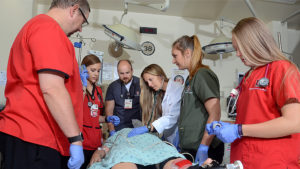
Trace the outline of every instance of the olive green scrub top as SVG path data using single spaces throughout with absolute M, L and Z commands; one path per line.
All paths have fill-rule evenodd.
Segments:
M 207 68 L 200 68 L 196 73 L 191 81 L 187 78 L 184 90 L 182 94 L 181 107 L 178 129 L 179 129 L 180 144 L 181 150 L 193 150 L 197 151 L 202 139 L 205 130 L 205 126 L 209 115 L 204 105 L 205 101 L 211 98 L 220 98 L 220 91 L 219 81 L 217 77 L 214 72 Z M 214 147 L 218 145 L 221 142 L 215 138 L 214 139 L 211 144 Z

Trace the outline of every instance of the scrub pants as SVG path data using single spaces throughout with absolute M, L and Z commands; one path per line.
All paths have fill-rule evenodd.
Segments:
M 18 138 L 8 135 L 4 133 L 0 132 L 0 151 L 3 157 L 3 162 L 1 165 L 1 169 L 60 169 L 61 157 L 60 153 L 57 151 L 48 147 L 42 146 L 24 141 Z
M 217 161 L 220 165 L 223 161 L 224 151 L 224 144 L 222 141 L 218 146 L 214 147 L 210 146 L 208 152 L 208 157 L 212 159 Z M 193 150 L 182 150 L 181 153 L 182 153 L 186 152 L 191 154 L 194 158 L 195 159 L 197 151 Z M 191 157 L 185 155 L 185 156 L 188 160 L 192 161 Z

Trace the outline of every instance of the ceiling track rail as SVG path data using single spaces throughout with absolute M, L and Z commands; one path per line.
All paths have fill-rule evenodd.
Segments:
M 251 0 L 244 0 L 246 4 L 250 10 L 253 16 L 256 17 L 257 17 L 256 14 L 256 13 L 253 7 L 251 2 L 249 1 Z

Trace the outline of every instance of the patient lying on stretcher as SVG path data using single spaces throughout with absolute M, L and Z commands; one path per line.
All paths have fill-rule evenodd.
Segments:
M 177 151 L 176 148 L 171 146 L 164 142 L 158 137 L 148 133 L 129 138 L 127 136 L 131 129 L 125 128 L 114 135 L 108 138 L 101 150 L 96 150 L 91 160 L 89 169 L 129 169 L 149 169 L 155 168 L 156 163 L 160 169 L 171 169 L 175 165 L 181 169 L 191 168 L 192 164 L 190 161 L 186 160 L 184 156 Z M 206 161 L 204 164 L 210 163 L 212 161 Z M 198 163 L 195 168 L 199 168 Z

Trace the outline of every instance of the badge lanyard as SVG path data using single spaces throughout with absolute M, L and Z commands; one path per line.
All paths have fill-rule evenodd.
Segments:
M 126 98 L 124 98 L 123 92 L 123 84 L 121 84 L 121 93 L 120 97 L 123 99 L 124 99 L 124 109 L 132 109 L 134 95 L 132 96 L 130 91 L 131 87 L 131 85 L 128 92 L 126 89 Z M 131 83 L 133 90 L 133 94 L 135 90 L 135 88 L 134 84 L 132 81 L 132 85 Z
M 126 90 L 126 95 L 127 97 L 125 99 L 133 98 L 134 97 L 134 93 L 133 96 L 130 91 L 131 85 L 129 88 L 129 91 Z M 120 97 L 123 99 L 124 98 L 123 91 L 123 84 L 121 84 L 121 93 Z M 131 84 L 133 88 L 133 94 L 135 91 L 135 86 L 133 82 L 131 83 L 133 84 Z

